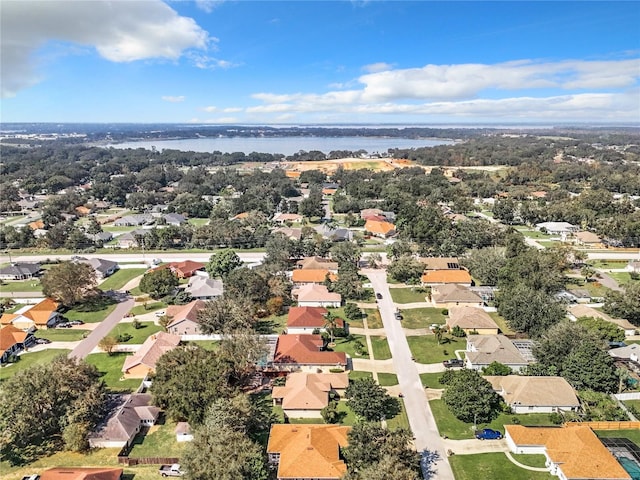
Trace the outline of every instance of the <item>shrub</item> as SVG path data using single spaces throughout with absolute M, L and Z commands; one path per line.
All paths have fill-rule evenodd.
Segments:
M 129 333 L 125 333 L 117 336 L 117 339 L 118 343 L 124 343 L 128 341 L 132 338 L 134 338 Z
M 331 373 L 343 373 L 344 371 L 343 369 L 339 368 L 333 368 L 328 371 Z
M 549 414 L 549 420 L 552 424 L 556 425 L 560 425 L 563 423 L 563 419 L 562 415 L 556 412 L 553 412 Z
M 441 312 L 442 315 L 447 316 L 449 314 L 449 310 L 445 308 L 446 309 L 442 309 Z

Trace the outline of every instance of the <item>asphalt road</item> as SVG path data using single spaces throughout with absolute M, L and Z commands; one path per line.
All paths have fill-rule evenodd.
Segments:
M 402 322 L 395 320 L 395 309 L 386 280 L 386 271 L 382 270 L 378 272 L 371 272 L 367 274 L 376 293 L 380 293 L 383 297 L 377 302 L 392 354 L 393 362 L 403 397 L 411 429 L 415 437 L 415 447 L 420 452 L 427 450 L 431 452 L 437 452 L 438 456 L 432 466 L 434 473 L 430 478 L 446 480 L 454 480 L 454 476 L 447 458 L 445 446 L 439 433 L 415 364 L 411 357 L 411 353 L 402 326 Z
M 100 340 L 108 334 L 114 327 L 134 305 L 136 303 L 131 297 L 117 305 L 113 312 L 109 315 L 82 341 L 68 354 L 68 357 L 74 359 L 83 359 L 97 347 Z

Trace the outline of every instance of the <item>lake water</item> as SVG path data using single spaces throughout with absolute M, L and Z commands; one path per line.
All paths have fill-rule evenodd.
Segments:
M 170 149 L 184 151 L 207 152 L 219 151 L 224 153 L 241 152 L 247 154 L 252 152 L 291 155 L 302 150 L 308 151 L 317 150 L 327 154 L 334 150 L 343 150 L 356 151 L 362 149 L 371 154 L 376 153 L 385 153 L 391 148 L 415 148 L 454 144 L 453 140 L 437 139 L 416 139 L 377 137 L 279 137 L 274 138 L 256 137 L 247 138 L 237 137 L 220 137 L 218 138 L 206 138 L 130 142 L 108 145 L 117 149 L 136 148 L 152 149 L 154 146 L 157 150 Z

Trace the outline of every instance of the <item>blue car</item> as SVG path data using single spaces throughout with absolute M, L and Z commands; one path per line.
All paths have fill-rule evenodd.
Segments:
M 492 430 L 494 429 L 488 429 L 488 428 L 476 432 L 475 437 L 480 440 L 491 440 L 504 438 L 500 431 Z

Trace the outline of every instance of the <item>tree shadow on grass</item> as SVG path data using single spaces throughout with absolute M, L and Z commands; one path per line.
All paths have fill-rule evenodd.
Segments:
M 91 298 L 84 302 L 73 307 L 74 310 L 80 312 L 94 312 L 103 310 L 108 307 L 118 302 L 114 299 L 106 296 L 97 296 Z

